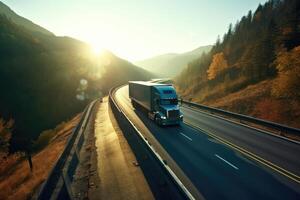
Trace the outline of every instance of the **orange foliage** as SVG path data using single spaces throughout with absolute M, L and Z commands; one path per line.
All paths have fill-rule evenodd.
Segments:
M 215 54 L 213 57 L 212 63 L 210 65 L 208 71 L 207 69 L 208 79 L 210 80 L 214 79 L 220 72 L 227 68 L 228 68 L 228 64 L 223 53 L 224 52 L 222 52 Z
M 253 111 L 253 113 L 256 117 L 267 120 L 277 122 L 281 122 L 283 117 L 281 112 L 282 110 L 282 106 L 280 101 L 279 100 L 269 99 L 264 99 L 257 102 L 255 107 Z
M 298 46 L 288 52 L 284 48 L 280 53 L 279 52 L 275 62 L 277 70 L 278 70 L 278 76 L 274 82 L 272 89 L 272 94 L 277 97 L 287 97 L 300 98 L 300 89 L 299 91 L 300 85 L 300 46 Z
M 247 115 L 283 124 L 293 127 L 300 128 L 300 101 L 296 99 L 284 98 L 277 99 L 270 95 L 270 91 L 275 80 L 266 80 L 259 83 L 252 85 L 250 85 L 243 89 L 233 93 L 231 93 L 221 98 L 213 99 L 208 100 L 199 102 L 205 105 L 214 107 L 219 108 L 233 112 Z M 200 98 L 200 92 L 193 101 L 197 101 L 198 95 Z M 209 90 L 210 93 L 213 90 Z

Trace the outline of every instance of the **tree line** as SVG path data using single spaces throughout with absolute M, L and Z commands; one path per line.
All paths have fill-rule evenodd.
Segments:
M 249 11 L 247 15 L 243 16 L 235 25 L 230 24 L 227 31 L 221 39 L 219 36 L 210 53 L 202 54 L 199 58 L 188 64 L 188 65 L 176 79 L 176 83 L 183 93 L 190 94 L 199 94 L 202 101 L 221 97 L 244 88 L 249 85 L 257 83 L 263 80 L 276 78 L 272 88 L 272 94 L 279 98 L 289 97 L 290 98 L 300 98 L 298 90 L 299 82 L 299 71 L 300 67 L 299 63 L 300 57 L 299 51 L 300 39 L 300 1 L 296 0 L 271 0 L 262 5 L 258 6 L 255 12 Z

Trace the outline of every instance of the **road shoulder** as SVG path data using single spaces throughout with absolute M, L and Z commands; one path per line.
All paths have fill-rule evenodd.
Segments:
M 95 170 L 95 172 L 90 178 L 90 186 L 88 195 L 89 199 L 154 199 L 153 195 L 140 167 L 139 166 L 134 155 L 116 122 L 108 104 L 108 98 L 104 98 L 102 103 L 96 112 L 95 127 L 95 151 L 92 156 L 91 168 Z

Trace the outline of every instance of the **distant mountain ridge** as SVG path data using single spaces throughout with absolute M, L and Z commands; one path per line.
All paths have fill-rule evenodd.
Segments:
M 40 26 L 25 18 L 17 14 L 6 5 L 2 2 L 0 0 L 0 15 L 4 15 L 14 22 L 16 24 L 22 26 L 27 29 L 33 31 L 39 32 L 48 35 L 54 35 L 53 33 Z
M 134 64 L 154 73 L 160 76 L 171 77 L 173 77 L 177 75 L 186 67 L 188 63 L 200 57 L 202 53 L 206 53 L 210 51 L 212 45 L 208 45 L 206 46 L 201 46 L 191 51 L 179 54 L 180 53 L 171 53 L 155 56 L 151 58 L 140 61 L 135 62 Z

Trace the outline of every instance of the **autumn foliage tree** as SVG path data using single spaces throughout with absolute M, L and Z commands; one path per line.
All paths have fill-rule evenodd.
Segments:
M 179 89 L 188 95 L 202 95 L 201 101 L 220 97 L 220 86 L 224 87 L 224 95 L 243 89 L 250 85 L 256 84 L 267 79 L 271 80 L 277 76 L 279 77 L 272 93 L 277 96 L 289 96 L 298 95 L 296 88 L 300 88 L 297 84 L 293 86 L 299 78 L 296 72 L 299 68 L 293 68 L 292 70 L 282 69 L 278 66 L 278 63 L 283 64 L 284 57 L 290 54 L 298 54 L 294 48 L 300 45 L 300 27 L 299 29 L 300 16 L 299 12 L 300 8 L 300 0 L 268 0 L 265 4 L 259 5 L 254 12 L 250 11 L 235 24 L 229 25 L 228 30 L 223 37 L 219 37 L 210 51 L 189 64 L 176 79 L 176 83 Z M 295 67 L 296 58 L 292 62 Z M 290 91 L 283 92 L 288 87 Z M 286 52 L 280 50 L 286 48 Z M 292 72 L 294 74 L 289 77 Z
M 272 94 L 277 97 L 285 97 L 289 98 L 293 97 L 296 98 L 300 98 L 300 46 L 298 46 L 288 52 L 286 49 L 283 49 L 279 52 L 277 57 L 275 61 L 276 67 L 278 71 L 278 76 L 274 82 L 272 89 Z
M 225 69 L 228 68 L 228 64 L 223 53 L 224 52 L 222 52 L 215 54 L 213 57 L 212 63 L 210 65 L 208 71 L 207 69 L 208 80 L 212 80 L 213 79 L 221 72 Z

